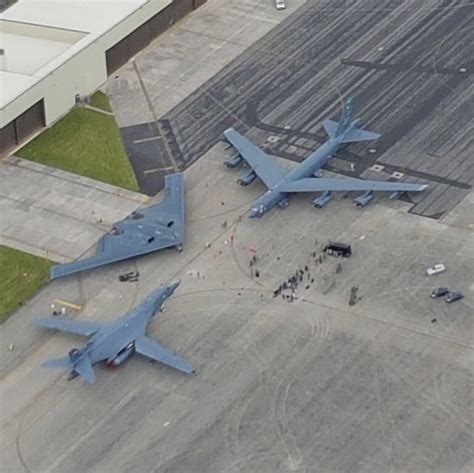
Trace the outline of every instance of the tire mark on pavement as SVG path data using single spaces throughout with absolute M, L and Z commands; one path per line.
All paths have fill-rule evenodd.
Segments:
M 305 344 L 292 359 L 292 361 L 276 376 L 280 376 L 280 380 L 274 391 L 273 398 L 272 418 L 275 432 L 287 456 L 287 467 L 291 470 L 297 470 L 303 472 L 307 470 L 304 460 L 304 456 L 297 444 L 294 434 L 291 430 L 288 418 L 287 406 L 288 396 L 291 389 L 298 380 L 302 371 L 304 371 L 304 361 L 307 357 L 307 352 L 310 348 L 312 356 L 317 351 L 328 338 L 329 334 L 329 327 L 328 320 L 324 317 L 318 317 L 314 320 L 311 316 L 306 316 L 308 322 L 310 327 L 308 338 Z
M 373 383 L 375 388 L 375 392 L 377 408 L 377 421 L 378 421 L 381 438 L 383 445 L 383 449 L 390 468 L 389 472 L 394 472 L 393 455 L 393 447 L 388 439 L 383 414 L 383 407 L 382 398 L 380 390 L 380 379 L 377 361 L 379 357 L 371 341 L 369 344 L 371 348 L 372 360 L 372 369 Z

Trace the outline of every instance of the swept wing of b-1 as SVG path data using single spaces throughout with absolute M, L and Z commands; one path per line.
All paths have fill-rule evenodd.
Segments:
M 225 162 L 226 166 L 232 168 L 238 166 L 244 159 L 252 169 L 247 175 L 238 180 L 240 184 L 246 186 L 259 177 L 268 189 L 252 206 L 249 217 L 254 218 L 260 217 L 277 205 L 283 208 L 288 205 L 288 194 L 303 192 L 323 192 L 313 202 L 316 207 L 323 207 L 330 199 L 333 191 L 347 192 L 352 191 L 360 191 L 364 193 L 354 200 L 360 206 L 365 206 L 373 197 L 373 191 L 391 192 L 391 199 L 396 197 L 405 192 L 419 192 L 424 190 L 428 185 L 396 182 L 390 182 L 350 178 L 330 179 L 321 177 L 323 167 L 327 162 L 344 144 L 377 139 L 382 135 L 361 129 L 359 120 L 351 121 L 353 101 L 351 97 L 346 103 L 340 121 L 324 120 L 323 125 L 329 137 L 328 141 L 311 154 L 305 160 L 290 171 L 231 127 L 224 132 L 226 138 L 238 152 L 237 156 Z
M 72 379 L 80 375 L 86 382 L 91 383 L 95 382 L 94 364 L 103 361 L 110 367 L 116 367 L 120 365 L 136 353 L 160 362 L 188 374 L 192 373 L 193 369 L 189 363 L 174 353 L 166 349 L 156 341 L 147 336 L 145 332 L 150 320 L 162 307 L 165 300 L 173 294 L 180 282 L 176 282 L 168 286 L 160 288 L 149 295 L 140 306 L 129 312 L 113 323 L 103 324 L 94 322 L 59 319 L 40 319 L 35 321 L 36 325 L 84 336 L 91 337 L 85 346 L 79 349 L 74 349 L 69 352 L 68 356 L 48 361 L 42 365 L 49 368 L 67 368 L 71 370 L 67 379 Z

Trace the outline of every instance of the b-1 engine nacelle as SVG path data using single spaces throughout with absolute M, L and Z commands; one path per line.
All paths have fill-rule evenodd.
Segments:
M 250 184 L 255 180 L 257 176 L 255 172 L 253 171 L 250 172 L 250 173 L 237 180 L 237 183 L 241 185 L 242 186 L 246 186 Z
M 67 381 L 70 381 L 74 379 L 79 376 L 79 373 L 74 369 L 70 371 L 67 376 Z
M 371 191 L 367 191 L 367 192 L 360 196 L 355 199 L 354 201 L 358 207 L 363 207 L 367 205 L 373 198 L 373 192 Z
M 132 343 L 126 347 L 119 352 L 116 357 L 112 359 L 108 359 L 105 364 L 109 367 L 117 367 L 119 366 L 129 359 L 134 353 L 134 344 Z
M 72 348 L 74 349 L 70 350 L 68 354 L 69 358 L 73 364 L 80 356 L 80 350 L 76 349 L 78 348 Z
M 243 160 L 242 156 L 238 154 L 234 157 L 226 161 L 224 161 L 224 165 L 228 168 L 234 168 L 240 164 Z

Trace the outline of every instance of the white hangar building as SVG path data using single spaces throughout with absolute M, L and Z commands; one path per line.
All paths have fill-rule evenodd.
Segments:
M 115 70 L 124 64 L 176 21 L 203 4 L 207 0 L 17 0 L 19 1 L 4 11 L 0 17 L 0 154 L 4 154 L 44 127 L 48 126 L 64 115 L 75 105 L 77 96 L 89 95 L 97 90 Z

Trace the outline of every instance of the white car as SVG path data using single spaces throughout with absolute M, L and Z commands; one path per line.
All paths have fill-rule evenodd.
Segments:
M 286 8 L 285 1 L 286 0 L 275 0 L 275 5 L 277 10 L 281 10 Z
M 439 263 L 434 265 L 433 266 L 426 269 L 426 272 L 428 276 L 430 276 L 444 272 L 446 269 L 444 264 Z

